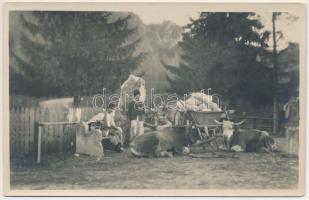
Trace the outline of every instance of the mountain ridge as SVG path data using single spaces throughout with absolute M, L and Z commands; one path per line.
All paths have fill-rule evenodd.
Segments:
M 182 28 L 176 24 L 168 20 L 163 22 L 159 24 L 153 24 L 145 25 L 142 21 L 137 15 L 133 14 L 132 17 L 136 23 L 135 25 L 138 29 L 138 36 L 141 40 L 137 51 L 146 53 L 145 59 L 141 64 L 139 68 L 134 72 L 137 75 L 142 74 L 142 78 L 145 79 L 147 91 L 150 91 L 151 88 L 154 88 L 156 92 L 165 92 L 168 90 L 169 86 L 167 75 L 168 73 L 164 67 L 162 63 L 163 62 L 167 64 L 172 65 L 178 66 L 180 59 L 179 53 L 180 55 L 181 50 L 178 43 L 182 38 Z

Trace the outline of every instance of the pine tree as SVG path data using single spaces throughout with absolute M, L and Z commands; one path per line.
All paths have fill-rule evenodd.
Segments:
M 119 87 L 122 81 L 127 77 L 129 73 L 139 65 L 143 57 L 143 54 L 135 55 L 135 49 L 139 42 L 139 39 L 131 42 L 130 38 L 136 31 L 136 27 L 129 27 L 128 21 L 131 15 L 111 21 L 111 12 L 45 12 L 36 11 L 31 13 L 31 17 L 26 17 L 22 16 L 21 21 L 26 31 L 22 34 L 22 50 L 25 55 L 26 59 L 16 55 L 16 58 L 24 74 L 22 84 L 27 94 L 37 96 L 64 95 L 87 95 L 102 92 L 102 87 L 112 91 Z
M 254 17 L 254 13 L 210 13 L 201 13 L 199 18 L 196 21 L 191 19 L 191 23 L 187 25 L 183 34 L 183 40 L 179 43 L 184 53 L 181 55 L 182 63 L 179 67 L 165 65 L 165 67 L 173 73 L 176 77 L 170 77 L 171 90 L 181 94 L 186 92 L 199 91 L 203 89 L 212 88 L 212 90 L 222 95 L 225 99 L 234 104 L 238 101 L 249 102 L 257 106 L 271 103 L 271 86 L 272 88 L 271 77 L 272 71 L 267 67 L 263 60 L 267 45 L 266 42 L 270 32 L 261 32 L 263 25 Z

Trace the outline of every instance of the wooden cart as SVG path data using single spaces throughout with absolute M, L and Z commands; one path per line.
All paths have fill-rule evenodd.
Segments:
M 223 144 L 223 135 L 222 126 L 215 123 L 214 119 L 215 120 L 219 121 L 221 117 L 222 117 L 227 114 L 223 111 L 186 111 L 182 113 L 180 113 L 181 117 L 181 120 L 179 125 L 184 126 L 184 125 L 189 126 L 198 130 L 200 138 L 200 141 L 195 145 L 202 146 L 204 150 L 208 145 L 213 152 L 219 150 L 220 143 Z

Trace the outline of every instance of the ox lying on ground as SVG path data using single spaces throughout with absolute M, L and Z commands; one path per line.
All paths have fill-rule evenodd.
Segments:
M 230 144 L 232 148 L 231 149 L 235 151 L 257 152 L 266 152 L 268 153 L 273 151 L 274 142 L 273 138 L 271 138 L 268 132 L 252 129 L 243 129 L 245 130 L 240 130 L 234 131 L 234 133 L 231 139 L 231 143 Z
M 234 126 L 239 125 L 241 125 L 244 121 L 237 123 L 232 122 L 228 120 L 224 120 L 221 122 L 219 122 L 215 120 L 216 123 L 222 125 L 223 130 L 223 134 L 224 140 L 228 150 L 231 150 L 239 152 L 244 152 L 242 151 L 251 152 L 272 152 L 273 150 L 274 145 L 274 141 L 271 137 L 268 132 L 254 129 L 234 129 Z
M 189 154 L 187 146 L 195 143 L 199 139 L 197 129 L 190 128 L 184 127 L 171 127 L 159 130 L 146 133 L 135 138 L 130 145 L 130 149 L 133 155 L 139 157 L 172 157 L 173 153 L 177 153 L 181 154 L 185 152 Z

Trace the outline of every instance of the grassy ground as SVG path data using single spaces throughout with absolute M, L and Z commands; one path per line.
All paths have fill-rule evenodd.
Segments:
M 298 177 L 298 157 L 287 157 L 282 153 L 265 154 L 249 153 L 237 153 L 237 158 L 194 158 L 187 156 L 176 156 L 173 158 L 135 158 L 127 151 L 120 153 L 107 153 L 105 158 L 101 162 L 96 162 L 94 158 L 86 156 L 75 157 L 71 154 L 61 154 L 48 156 L 44 156 L 42 164 L 38 165 L 26 159 L 11 160 L 11 184 L 13 189 L 234 189 L 276 189 L 293 188 L 297 187 Z

